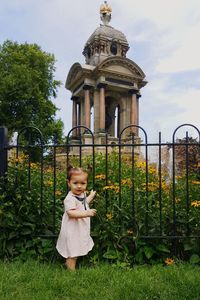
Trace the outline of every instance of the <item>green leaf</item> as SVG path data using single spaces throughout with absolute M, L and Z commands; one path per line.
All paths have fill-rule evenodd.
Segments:
M 136 253 L 135 257 L 135 261 L 139 263 L 144 263 L 143 253 L 140 251 Z
M 194 247 L 192 244 L 186 243 L 184 245 L 184 250 L 187 251 L 192 250 Z
M 199 255 L 195 254 L 193 254 L 190 258 L 190 263 L 195 264 L 196 264 L 200 263 L 200 259 Z
M 114 250 L 108 250 L 107 252 L 103 254 L 103 257 L 107 259 L 117 259 L 118 257 L 117 252 Z
M 10 240 L 18 236 L 18 232 L 10 232 L 8 238 L 8 240 Z
M 156 250 L 161 251 L 159 252 L 170 253 L 170 251 L 164 244 L 160 244 L 156 246 Z
M 147 259 L 150 259 L 153 255 L 155 253 L 154 249 L 150 248 L 152 247 L 145 246 L 144 249 L 144 253 Z

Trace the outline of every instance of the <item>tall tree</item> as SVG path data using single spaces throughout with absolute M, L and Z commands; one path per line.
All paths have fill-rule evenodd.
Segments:
M 55 65 L 55 59 L 54 55 L 45 52 L 36 44 L 20 44 L 7 40 L 0 47 L 0 126 L 6 126 L 8 129 L 11 137 L 13 132 L 18 131 L 22 128 L 28 126 L 33 125 L 37 127 L 42 131 L 46 141 L 52 138 L 52 136 L 56 134 L 59 140 L 61 139 L 63 127 L 63 123 L 59 118 L 57 121 L 55 117 L 57 109 L 51 100 L 57 96 L 57 88 L 60 86 L 61 82 L 54 79 Z

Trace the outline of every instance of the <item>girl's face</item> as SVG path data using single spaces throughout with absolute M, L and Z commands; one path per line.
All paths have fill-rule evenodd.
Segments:
M 72 193 L 76 195 L 79 195 L 85 191 L 87 186 L 87 182 L 88 176 L 86 173 L 81 173 L 79 174 L 73 174 L 68 182 L 68 186 L 70 187 Z

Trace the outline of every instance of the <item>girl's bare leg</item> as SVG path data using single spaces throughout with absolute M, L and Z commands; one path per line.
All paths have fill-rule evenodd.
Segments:
M 68 269 L 72 271 L 74 271 L 76 267 L 76 263 L 77 259 L 76 257 L 70 258 L 72 257 L 66 259 L 66 263 L 65 264 Z

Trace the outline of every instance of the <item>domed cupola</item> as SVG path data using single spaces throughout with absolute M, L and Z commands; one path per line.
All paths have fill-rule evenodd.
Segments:
M 128 42 L 125 35 L 121 31 L 117 30 L 109 25 L 108 25 L 111 19 L 111 15 L 112 9 L 107 3 L 107 1 L 104 1 L 100 8 L 100 13 L 101 19 L 103 24 L 100 25 L 89 38 L 84 47 L 83 54 L 86 60 L 86 64 L 97 66 L 100 63 L 107 58 L 112 56 L 125 57 L 127 52 L 129 48 Z

